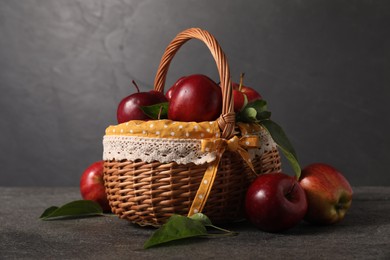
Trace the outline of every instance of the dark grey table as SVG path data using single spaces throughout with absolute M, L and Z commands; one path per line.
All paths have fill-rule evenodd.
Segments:
M 78 188 L 18 188 L 0 187 L 0 195 L 2 206 L 0 212 L 0 259 L 390 259 L 390 187 L 355 187 L 352 207 L 343 222 L 332 226 L 312 226 L 304 222 L 285 233 L 273 234 L 259 231 L 246 222 L 229 225 L 225 228 L 239 232 L 239 236 L 213 239 L 193 239 L 169 246 L 153 248 L 148 250 L 142 250 L 143 243 L 152 234 L 153 229 L 139 227 L 113 216 L 55 221 L 42 221 L 37 218 L 48 207 L 54 205 L 58 206 L 80 198 Z

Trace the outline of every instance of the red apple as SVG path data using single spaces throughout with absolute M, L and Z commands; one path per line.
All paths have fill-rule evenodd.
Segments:
M 245 202 L 245 209 L 248 220 L 261 230 L 269 232 L 279 232 L 293 227 L 301 221 L 307 212 L 307 203 L 305 193 L 304 191 L 295 178 L 283 173 L 269 173 L 258 176 L 250 186 L 247 192 Z
M 248 100 L 247 96 L 243 92 L 236 89 L 233 89 L 234 107 L 234 112 L 237 113 L 244 109 L 247 104 L 248 104 Z
M 198 122 L 215 120 L 220 116 L 222 109 L 222 94 L 221 89 L 215 82 L 205 75 L 195 74 L 186 77 L 175 84 L 174 90 L 169 103 L 168 114 L 168 119 L 187 122 L 193 121 Z
M 138 91 L 130 95 L 121 100 L 118 106 L 117 111 L 117 120 L 119 124 L 132 120 L 147 120 L 152 119 L 148 116 L 141 110 L 140 106 L 148 106 L 161 103 L 168 102 L 168 101 L 163 93 L 153 90 L 149 92 L 140 92 L 138 87 L 133 80 L 133 83 Z
M 169 101 L 170 101 L 174 90 L 176 86 L 177 85 L 185 78 L 187 77 L 184 76 L 180 78 L 168 89 L 168 90 L 165 95 L 166 99 Z
M 167 97 L 161 92 L 153 90 L 149 91 L 149 93 L 153 95 L 158 99 L 158 103 L 161 103 L 168 102 Z
M 84 200 L 91 200 L 97 202 L 102 208 L 105 213 L 111 211 L 107 198 L 103 178 L 103 165 L 104 161 L 97 161 L 90 165 L 83 173 L 80 180 L 80 191 L 81 195 Z
M 239 112 L 240 111 L 245 107 L 247 103 L 250 103 L 257 100 L 261 100 L 262 96 L 254 89 L 250 87 L 246 86 L 243 85 L 243 79 L 245 74 L 243 72 L 240 76 L 240 82 L 239 84 L 235 83 L 233 83 L 233 88 L 234 102 L 235 112 Z
M 320 224 L 331 224 L 336 223 L 344 219 L 346 213 L 351 205 L 353 192 L 349 183 L 341 173 L 333 167 L 323 163 L 314 163 L 304 168 L 301 173 L 300 182 L 301 185 L 305 191 L 308 201 L 308 211 L 305 220 L 311 223 Z

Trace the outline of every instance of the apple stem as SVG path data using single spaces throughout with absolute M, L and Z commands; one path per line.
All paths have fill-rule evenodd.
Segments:
M 140 91 L 140 90 L 136 82 L 134 81 L 136 80 L 132 80 L 133 85 L 136 87 L 138 94 Z
M 241 91 L 243 84 L 243 79 L 245 75 L 245 73 L 241 73 L 240 76 L 239 91 Z
M 293 184 L 290 189 L 285 195 L 288 199 L 289 198 L 291 193 L 292 193 L 295 188 L 296 184 L 297 183 L 293 183 Z

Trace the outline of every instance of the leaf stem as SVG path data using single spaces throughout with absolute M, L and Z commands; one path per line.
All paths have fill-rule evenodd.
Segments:
M 239 234 L 237 232 L 233 232 L 229 230 L 224 229 L 213 225 L 208 225 L 208 226 L 223 232 L 228 233 L 236 233 Z
M 238 234 L 238 232 L 230 232 L 226 233 L 209 233 L 206 235 L 204 236 L 206 237 L 211 238 L 215 237 L 214 238 L 222 237 L 237 236 Z

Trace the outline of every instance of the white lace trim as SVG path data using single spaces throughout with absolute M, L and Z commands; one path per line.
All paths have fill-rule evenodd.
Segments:
M 262 128 L 258 134 L 260 139 L 260 148 L 258 149 L 249 149 L 248 151 L 252 159 L 256 156 L 260 156 L 266 152 L 269 152 L 276 148 L 277 146 L 275 142 L 272 138 L 270 134 L 264 129 Z
M 103 156 L 103 160 L 121 160 L 125 159 L 133 161 L 137 159 L 147 162 L 158 161 L 163 163 L 174 162 L 181 164 L 186 164 L 190 162 L 197 164 L 203 164 L 215 160 L 215 153 L 205 152 L 201 152 L 201 140 L 195 139 L 180 139 L 158 138 L 137 137 L 127 136 L 105 135 L 103 141 L 103 147 L 104 145 Z
M 163 163 L 175 162 L 179 164 L 184 164 L 193 163 L 197 165 L 212 162 L 216 157 L 216 152 L 201 152 L 201 139 L 184 139 L 162 138 L 135 137 L 133 136 L 105 135 L 103 139 L 103 160 L 123 160 L 125 159 L 133 161 L 139 159 L 148 163 L 155 161 Z M 259 149 L 249 149 L 249 153 L 253 159 L 257 155 L 261 156 L 264 152 L 269 151 L 276 147 L 276 145 L 269 134 L 264 130 L 259 133 L 261 146 Z

